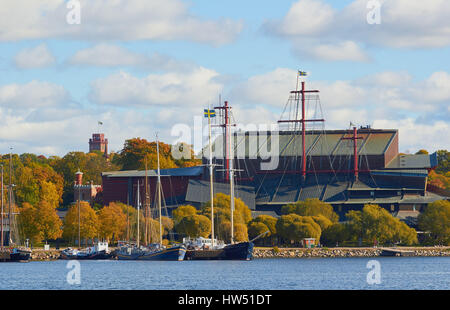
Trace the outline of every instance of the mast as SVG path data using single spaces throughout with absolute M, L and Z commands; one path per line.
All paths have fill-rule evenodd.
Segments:
M 11 224 L 12 212 L 11 208 L 12 194 L 12 154 L 10 151 L 9 166 L 9 188 L 8 195 L 9 193 L 8 204 L 8 217 L 9 237 L 9 245 L 13 244 L 12 243 L 11 230 Z
M 232 143 L 231 128 L 229 128 L 229 133 L 228 135 L 229 141 L 228 145 L 229 149 L 228 154 L 229 152 L 229 174 L 228 172 L 230 183 L 230 199 L 231 221 L 231 244 L 235 243 L 234 242 L 234 221 L 233 217 L 235 205 L 234 207 L 234 177 L 233 160 L 233 156 L 234 158 Z
M 148 245 L 148 189 L 147 191 L 148 185 L 147 164 L 147 157 L 145 157 L 145 245 Z
M 140 217 L 140 198 L 139 194 L 140 188 L 139 178 L 137 181 L 137 246 L 139 249 L 140 237 L 140 233 L 139 229 L 140 221 L 139 223 Z
M 289 93 L 294 94 L 296 105 L 295 110 L 295 114 L 294 119 L 284 120 L 279 120 L 278 123 L 294 123 L 294 131 L 297 127 L 297 123 L 301 123 L 302 127 L 302 154 L 301 177 L 302 185 L 305 181 L 306 177 L 306 132 L 306 122 L 324 122 L 324 119 L 306 119 L 306 115 L 305 96 L 308 93 L 319 93 L 319 90 L 305 90 L 305 81 L 301 81 L 301 90 L 292 91 Z M 302 118 L 298 121 L 298 106 L 299 104 L 298 95 L 301 95 L 302 113 Z M 307 73 L 299 70 L 297 77 L 297 86 L 298 84 L 298 76 L 307 76 Z
M 213 198 L 214 200 L 213 181 L 213 173 L 212 154 L 211 133 L 211 112 L 209 108 L 208 109 L 208 123 L 209 143 L 209 160 L 210 180 L 210 193 L 211 213 L 211 246 L 214 247 L 214 205 Z
M 159 151 L 159 145 L 158 134 L 156 134 L 157 150 L 157 180 L 158 200 L 159 217 L 160 237 L 160 245 L 162 245 L 162 221 L 161 202 L 161 185 L 160 170 Z
M 4 243 L 4 222 L 3 218 L 4 208 L 4 200 L 3 198 L 4 194 L 3 175 L 3 163 L 1 166 L 1 242 L 1 248 L 3 251 Z

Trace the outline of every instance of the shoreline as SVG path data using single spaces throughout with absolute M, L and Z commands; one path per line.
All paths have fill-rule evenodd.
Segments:
M 376 248 L 364 247 L 350 248 L 346 247 L 328 248 L 278 248 L 278 252 L 272 247 L 254 247 L 253 259 L 278 258 L 335 258 L 358 257 L 379 257 L 383 249 L 392 249 L 404 251 L 409 251 L 414 252 L 408 256 L 423 257 L 450 256 L 450 246 L 443 247 L 400 247 L 388 248 L 380 247 Z M 33 250 L 30 261 L 51 261 L 59 259 L 61 250 L 52 249 L 46 250 L 38 248 Z
M 450 256 L 450 247 L 396 247 L 390 248 L 386 247 L 371 248 L 367 247 L 349 248 L 340 247 L 334 248 L 278 248 L 278 252 L 272 248 L 255 247 L 253 255 L 254 259 L 275 258 L 335 258 L 358 257 L 379 257 L 383 249 L 391 249 L 403 251 L 411 251 L 410 257 L 423 257 Z

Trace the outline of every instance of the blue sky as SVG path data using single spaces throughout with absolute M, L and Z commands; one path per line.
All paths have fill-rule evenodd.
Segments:
M 400 130 L 400 151 L 414 152 L 423 147 L 431 151 L 449 147 L 450 111 L 450 4 L 445 1 L 379 0 L 380 24 L 368 24 L 367 19 L 369 0 L 328 1 L 324 0 L 270 1 L 249 1 L 117 0 L 114 5 L 100 0 L 80 0 L 80 24 L 67 24 L 67 3 L 79 1 L 47 0 L 4 0 L 0 9 L 0 126 L 0 153 L 7 153 L 11 145 L 20 153 L 27 152 L 61 156 L 72 150 L 87 151 L 87 142 L 92 132 L 98 130 L 97 120 L 103 122 L 102 130 L 108 136 L 111 150 L 120 150 L 125 139 L 137 136 L 153 140 L 156 130 L 166 142 L 174 142 L 171 130 L 175 124 L 193 125 L 193 119 L 209 103 L 217 103 L 219 94 L 233 105 L 236 122 L 245 123 L 275 123 L 279 118 L 290 91 L 295 85 L 297 69 L 308 71 L 307 85 L 320 89 L 322 107 L 328 129 L 347 128 L 349 122 L 380 128 L 395 128 Z

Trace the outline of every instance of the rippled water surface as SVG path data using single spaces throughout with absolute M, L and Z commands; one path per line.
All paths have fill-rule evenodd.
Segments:
M 133 261 L 80 261 L 80 284 L 70 285 L 67 281 L 67 275 L 72 269 L 67 268 L 68 261 L 33 262 L 25 263 L 0 263 L 0 289 L 182 289 L 306 289 L 446 289 L 450 289 L 450 257 L 380 257 L 376 259 L 381 265 L 381 284 L 369 285 L 366 280 L 369 270 L 366 265 L 373 258 L 325 258 L 303 259 L 258 259 L 251 261 L 193 261 L 171 262 Z

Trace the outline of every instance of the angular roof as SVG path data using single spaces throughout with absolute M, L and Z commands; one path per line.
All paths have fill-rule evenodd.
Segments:
M 160 172 L 161 176 L 185 177 L 194 176 L 199 176 L 203 173 L 204 167 L 202 166 L 197 166 L 193 167 L 179 168 L 165 169 L 161 169 Z M 102 172 L 102 176 L 113 177 L 145 177 L 146 173 L 145 170 L 128 170 L 124 171 L 120 171 Z M 148 177 L 157 177 L 157 170 L 147 170 Z
M 189 180 L 185 201 L 187 202 L 204 203 L 210 201 L 210 181 L 194 180 Z M 240 198 L 251 210 L 255 210 L 255 197 L 254 188 L 250 186 L 235 185 L 235 198 Z M 228 195 L 230 194 L 230 189 L 229 184 L 223 183 L 218 183 L 214 182 L 213 184 L 214 194 L 218 193 L 222 193 Z
M 238 158 L 255 158 L 268 153 L 272 146 L 278 146 L 277 154 L 281 156 L 301 156 L 302 152 L 302 139 L 301 132 L 281 131 L 276 135 L 264 134 L 267 132 L 235 132 L 234 153 Z M 348 130 L 332 130 L 320 131 L 307 131 L 305 138 L 306 154 L 312 156 L 345 155 L 353 155 L 353 142 L 348 140 L 342 140 L 342 138 L 352 136 Z M 394 129 L 365 129 L 358 129 L 358 136 L 364 138 L 357 141 L 358 153 L 366 155 L 382 155 L 392 142 L 398 131 Z M 218 158 L 223 158 L 224 151 L 223 150 L 224 145 L 223 136 L 219 135 L 213 142 L 213 155 Z M 207 145 L 203 150 L 203 157 L 209 157 L 209 148 Z

